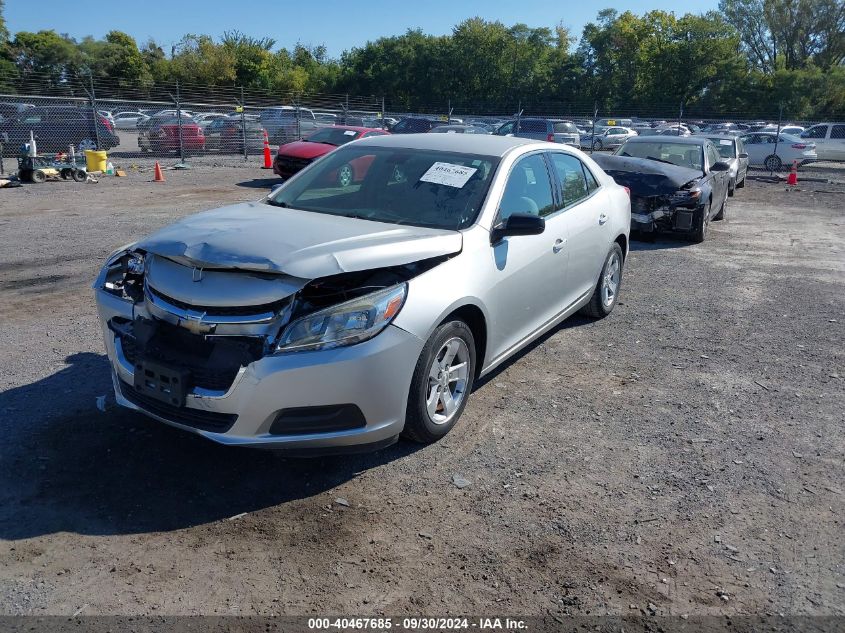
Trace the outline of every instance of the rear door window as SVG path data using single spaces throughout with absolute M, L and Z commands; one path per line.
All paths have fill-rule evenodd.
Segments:
M 817 125 L 812 127 L 800 135 L 804 138 L 809 138 L 822 139 L 826 138 L 827 132 L 827 125 Z
M 555 152 L 550 154 L 551 161 L 561 187 L 563 208 L 571 206 L 588 196 L 590 192 L 585 173 L 585 168 L 579 159 L 568 154 Z
M 547 122 L 543 120 L 529 119 L 520 121 L 520 132 L 546 134 L 547 132 Z
M 845 125 L 837 124 L 839 125 L 833 125 L 831 130 L 830 139 L 845 139 Z

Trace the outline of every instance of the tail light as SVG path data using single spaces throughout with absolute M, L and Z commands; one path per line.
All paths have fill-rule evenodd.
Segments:
M 99 116 L 99 120 L 100 124 L 104 126 L 109 132 L 112 132 L 113 130 L 112 126 L 109 120 L 103 116 Z
M 791 145 L 791 148 L 796 149 L 802 150 L 807 148 L 807 144 L 801 143 L 796 143 Z
M 549 133 L 547 136 L 547 141 L 549 142 L 553 142 L 555 141 L 555 137 L 553 133 Z

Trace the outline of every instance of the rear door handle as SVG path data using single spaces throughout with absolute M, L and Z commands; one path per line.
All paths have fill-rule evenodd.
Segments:
M 603 213 L 599 216 L 599 217 L 598 221 L 600 225 L 604 225 L 608 220 L 608 218 L 607 214 Z
M 567 240 L 558 238 L 555 242 L 553 246 L 553 252 L 556 254 L 560 252 L 564 247 L 566 241 Z

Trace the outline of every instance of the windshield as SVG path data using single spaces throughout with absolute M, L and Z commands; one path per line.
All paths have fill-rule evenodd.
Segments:
M 702 147 L 698 145 L 675 143 L 670 141 L 656 140 L 652 142 L 627 142 L 621 146 L 617 153 L 619 155 L 656 160 L 698 170 L 702 170 L 703 161 L 702 156 Z
M 722 158 L 731 159 L 736 157 L 735 142 L 733 139 L 728 139 L 717 137 L 710 137 L 710 139 L 716 146 Z
M 495 157 L 405 148 L 388 148 L 351 145 L 332 152 L 306 169 L 268 198 L 268 204 L 314 212 L 399 224 L 449 229 L 464 229 L 474 221 L 483 203 L 499 159 Z
M 324 128 L 308 136 L 305 140 L 311 142 L 328 144 L 335 146 L 339 146 L 357 138 L 360 133 L 354 129 L 334 128 Z

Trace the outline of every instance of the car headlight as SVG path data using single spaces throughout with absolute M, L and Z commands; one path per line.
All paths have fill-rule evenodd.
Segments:
M 131 252 L 132 243 L 114 251 L 107 259 L 94 284 L 94 288 L 102 290 L 126 300 L 138 301 L 145 271 L 145 256 L 143 252 Z
M 350 345 L 367 340 L 377 335 L 394 319 L 401 309 L 407 295 L 407 283 L 402 283 L 305 316 L 289 324 L 281 334 L 276 352 L 287 352 L 335 348 Z

